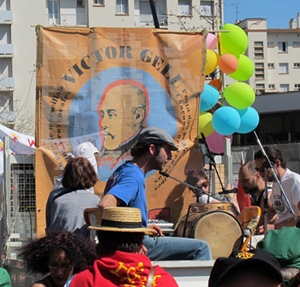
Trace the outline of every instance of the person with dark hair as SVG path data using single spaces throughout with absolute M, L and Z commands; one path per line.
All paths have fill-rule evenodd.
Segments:
M 66 287 L 71 287 L 84 286 L 88 287 L 101 286 L 109 287 L 118 286 L 151 286 L 164 287 L 162 286 L 174 287 L 178 286 L 175 280 L 171 275 L 158 265 L 152 266 L 150 259 L 145 255 L 147 251 L 143 245 L 143 239 L 146 234 L 153 234 L 154 230 L 143 226 L 142 223 L 141 213 L 138 208 L 120 207 L 108 207 L 103 209 L 100 225 L 90 225 L 89 229 L 96 230 L 98 239 L 97 250 L 98 257 L 92 266 L 88 269 L 80 273 L 75 275 L 67 282 Z
M 297 218 L 294 216 L 286 199 L 287 198 L 296 216 L 300 214 L 300 175 L 288 169 L 285 161 L 280 150 L 272 146 L 268 146 L 261 150 L 257 151 L 254 156 L 256 169 L 266 181 L 273 182 L 271 200 L 272 204 L 278 215 L 278 219 L 275 225 L 275 229 L 278 229 L 284 226 L 296 226 Z M 280 187 L 281 185 L 285 194 L 284 195 Z M 269 162 L 265 155 L 266 154 L 269 160 Z M 273 175 L 273 170 L 276 176 Z M 280 185 L 278 184 L 279 180 Z
M 99 152 L 97 148 L 90 142 L 84 142 L 74 147 L 71 152 L 67 154 L 67 162 L 71 159 L 75 157 L 83 157 L 88 159 L 94 168 L 95 171 L 98 176 L 98 163 L 100 160 Z M 55 181 L 54 188 L 55 189 L 62 187 L 62 174 L 57 177 Z M 94 189 L 92 186 L 91 188 L 87 190 L 94 194 Z
M 49 196 L 46 207 L 46 233 L 69 231 L 68 232 L 80 233 L 88 237 L 90 234 L 85 223 L 83 215 L 84 209 L 91 207 L 96 207 L 100 199 L 98 196 L 87 191 L 94 186 L 98 179 L 94 168 L 87 158 L 81 157 L 76 157 L 69 160 L 63 172 L 62 183 L 63 187 L 52 191 Z
M 217 193 L 216 197 L 212 196 L 209 191 L 209 179 L 207 175 L 204 170 L 200 169 L 188 169 L 186 173 L 187 174 L 186 181 L 189 185 L 195 186 L 195 189 L 191 188 L 190 189 L 195 195 L 197 197 L 197 202 L 205 204 L 212 203 L 221 204 L 223 203 L 230 204 L 232 210 L 235 214 L 239 214 L 239 208 L 236 196 L 234 192 L 233 186 L 229 183 L 227 188 L 228 194 L 226 195 L 220 195 Z M 200 194 L 196 193 L 200 190 Z
M 203 170 L 191 169 L 187 171 L 187 173 L 186 182 L 190 185 L 194 186 L 195 188 L 196 189 L 190 188 L 190 189 L 195 195 L 197 198 L 197 189 L 201 191 L 201 193 L 197 199 L 197 202 L 199 199 L 199 202 L 204 203 L 211 203 L 218 202 L 218 203 L 222 200 L 218 200 L 208 195 L 209 191 L 209 183 L 208 178 L 206 174 Z
M 242 251 L 234 250 L 228 258 L 222 257 L 217 258 L 211 271 L 208 287 L 251 287 L 255 286 L 260 287 L 277 287 L 284 286 L 279 263 L 269 252 L 258 249 L 247 251 Z
M 121 206 L 135 207 L 141 209 L 143 226 L 147 227 L 148 221 L 148 214 L 145 185 L 145 175 L 152 170 L 161 170 L 164 164 L 172 158 L 172 151 L 178 150 L 171 135 L 161 128 L 153 127 L 143 128 L 135 144 L 131 149 L 132 160 L 126 162 L 118 168 L 117 168 L 108 181 L 104 191 L 104 195 L 99 204 L 100 207 Z M 145 236 L 143 243 L 148 250 L 147 256 L 152 260 L 211 260 L 211 252 L 209 244 L 203 240 L 188 238 L 162 236 L 162 229 L 155 225 L 151 225 L 158 236 L 154 237 Z
M 22 247 L 19 257 L 25 262 L 28 272 L 44 275 L 50 273 L 46 277 L 32 284 L 31 287 L 63 287 L 68 279 L 74 274 L 79 272 L 89 267 L 93 263 L 96 258 L 96 244 L 92 241 L 79 234 L 75 234 L 67 232 L 65 233 L 51 233 L 44 237 L 37 239 L 31 241 Z
M 269 229 L 274 229 L 274 225 L 276 221 L 277 217 L 276 210 L 272 207 L 269 199 L 270 193 L 266 184 L 260 173 L 256 170 L 254 161 L 248 161 L 240 167 L 238 176 L 242 187 L 245 193 L 251 195 L 252 203 L 253 206 L 258 206 L 262 209 L 263 215 L 267 212 L 267 217 L 266 215 L 267 223 L 266 227 Z M 264 224 L 265 216 L 263 216 L 262 215 L 258 224 L 256 234 L 265 234 L 264 228 Z M 264 192 L 267 191 L 267 193 Z

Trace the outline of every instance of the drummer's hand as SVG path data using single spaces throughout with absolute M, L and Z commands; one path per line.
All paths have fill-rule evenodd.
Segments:
M 148 225 L 147 227 L 153 229 L 156 233 L 153 235 L 158 236 L 163 236 L 163 234 L 162 229 L 158 226 L 154 224 L 150 224 L 152 225 Z
M 264 225 L 259 225 L 261 226 L 258 226 L 256 230 L 256 234 L 259 235 L 264 234 Z M 275 225 L 273 224 L 267 224 L 267 230 L 270 230 L 275 229 Z

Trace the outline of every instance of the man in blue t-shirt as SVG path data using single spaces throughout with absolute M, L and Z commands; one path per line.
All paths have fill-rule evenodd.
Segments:
M 161 170 L 164 164 L 173 157 L 171 151 L 178 150 L 171 135 L 161 128 L 153 127 L 149 127 L 142 130 L 135 145 L 131 149 L 132 160 L 126 162 L 118 168 L 117 168 L 108 181 L 104 192 L 104 196 L 99 204 L 100 207 L 121 206 L 138 207 L 141 211 L 143 224 L 146 228 L 148 220 L 148 212 L 145 185 L 145 175 L 152 170 Z M 145 236 L 143 243 L 148 250 L 147 256 L 152 260 L 208 260 L 212 259 L 209 244 L 205 241 L 191 238 L 173 237 L 163 237 L 161 228 L 155 225 L 149 226 L 154 229 L 157 233 L 156 237 Z

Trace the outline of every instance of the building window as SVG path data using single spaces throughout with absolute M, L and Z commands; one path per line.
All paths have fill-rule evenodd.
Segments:
M 178 0 L 178 14 L 181 15 L 192 15 L 192 5 L 191 0 Z
M 258 80 L 264 80 L 264 63 L 255 63 L 255 79 Z
M 282 92 L 288 92 L 289 90 L 289 84 L 280 84 L 280 86 L 279 91 Z
M 268 42 L 267 45 L 268 48 L 273 48 L 274 46 L 274 42 Z
M 77 7 L 84 7 L 84 0 L 77 0 Z
M 299 48 L 300 46 L 300 42 L 298 41 L 294 41 L 293 44 L 294 49 L 295 48 Z
M 203 1 L 201 0 L 200 3 L 200 15 L 202 16 L 206 16 L 210 17 L 214 15 L 214 10 L 213 12 L 214 5 L 213 7 L 214 1 Z
M 94 4 L 97 5 L 105 6 L 103 5 L 105 5 L 104 0 L 94 0 Z
M 294 87 L 295 92 L 296 91 L 300 91 L 300 84 L 295 84 Z
M 288 63 L 279 63 L 279 74 L 287 74 L 289 73 L 288 68 Z
M 255 41 L 254 44 L 255 47 L 263 47 L 263 42 L 261 41 Z
M 275 64 L 273 63 L 268 63 L 268 68 L 270 69 L 274 69 L 275 68 Z
M 300 67 L 300 63 L 294 63 L 293 66 L 293 68 L 299 69 Z
M 275 84 L 269 84 L 269 89 L 271 90 L 275 90 Z
M 116 3 L 116 13 L 119 14 L 129 14 L 128 5 L 128 0 L 117 0 Z
M 260 42 L 255 41 L 254 44 L 254 57 L 258 59 L 263 59 L 264 57 L 264 51 L 263 42 L 259 41 Z
M 288 52 L 288 42 L 278 42 L 278 52 L 286 52 L 284 53 Z
M 263 84 L 256 84 L 255 88 L 256 90 L 256 92 L 258 95 L 265 92 L 265 85 Z

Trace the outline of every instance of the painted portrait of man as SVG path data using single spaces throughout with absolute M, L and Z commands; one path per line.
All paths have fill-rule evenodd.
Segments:
M 116 163 L 120 159 L 126 157 L 131 146 L 134 144 L 137 137 L 142 128 L 146 126 L 146 122 L 149 108 L 148 92 L 144 85 L 136 80 L 128 79 L 121 79 L 113 82 L 107 86 L 99 103 L 97 109 L 99 117 L 100 137 L 102 139 L 103 145 L 100 151 L 101 160 L 104 165 L 107 161 Z

